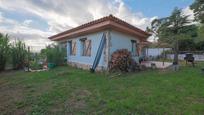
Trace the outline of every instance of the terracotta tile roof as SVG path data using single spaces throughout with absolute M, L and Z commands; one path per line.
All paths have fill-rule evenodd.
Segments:
M 87 23 L 77 27 L 60 33 L 52 36 L 48 38 L 54 41 L 58 41 L 66 38 L 67 39 L 80 36 L 80 35 L 84 35 L 90 33 L 107 29 L 113 29 L 119 31 L 126 32 L 130 34 L 132 34 L 139 37 L 144 40 L 150 36 L 151 34 L 148 33 L 126 22 L 120 19 L 113 16 L 114 15 L 111 15 L 104 17 Z

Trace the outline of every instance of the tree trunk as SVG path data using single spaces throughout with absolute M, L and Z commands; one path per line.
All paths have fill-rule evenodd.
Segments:
M 179 70 L 178 60 L 179 50 L 178 44 L 178 40 L 175 41 L 174 51 L 174 55 L 173 68 L 174 72 L 175 71 Z
M 179 53 L 178 40 L 175 41 L 174 52 L 174 59 L 173 63 L 174 65 L 178 65 L 178 57 Z

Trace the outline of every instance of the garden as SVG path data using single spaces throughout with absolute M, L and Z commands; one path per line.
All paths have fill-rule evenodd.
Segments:
M 31 114 L 35 115 L 54 114 L 124 114 L 191 114 L 201 115 L 204 114 L 204 77 L 200 70 L 204 63 L 197 62 L 196 67 L 186 66 L 184 62 L 180 62 L 182 65 L 179 71 L 165 70 L 152 70 L 142 71 L 136 74 L 132 73 L 125 73 L 121 74 L 115 73 L 110 74 L 104 73 L 91 73 L 88 71 L 67 66 L 57 67 L 49 71 L 33 72 L 13 71 L 0 73 L 0 108 L 1 114 Z
M 66 64 L 66 49 L 60 45 L 52 44 L 43 49 L 37 53 L 31 52 L 29 47 L 23 41 L 17 40 L 11 41 L 9 35 L 0 33 L 0 114 L 4 115 L 13 114 L 21 115 L 28 114 L 34 115 L 57 114 L 115 114 L 119 115 L 128 114 L 139 114 L 143 115 L 156 114 L 183 114 L 204 115 L 204 62 L 195 60 L 194 58 L 184 61 L 179 58 L 180 53 L 191 56 L 195 53 L 201 55 L 204 53 L 204 21 L 203 12 L 204 6 L 202 0 L 196 0 L 190 7 L 194 12 L 195 16 L 194 20 L 189 20 L 188 16 L 183 16 L 181 9 L 175 8 L 170 16 L 153 20 L 150 26 L 145 31 L 151 33 L 156 40 L 158 44 L 166 44 L 173 50 L 162 52 L 161 58 L 156 59 L 156 61 L 172 62 L 172 66 L 168 68 L 164 68 L 160 69 L 152 67 L 148 68 L 133 60 L 131 52 L 126 49 L 120 49 L 112 54 L 109 66 L 110 71 L 90 73 L 90 71 L 72 67 Z M 173 59 L 166 59 L 164 58 L 167 53 L 173 55 Z M 148 47 L 159 47 L 152 44 Z M 140 63 L 146 59 L 139 59 Z M 192 65 L 186 63 L 187 61 L 191 62 Z M 193 21 L 198 23 L 192 24 Z

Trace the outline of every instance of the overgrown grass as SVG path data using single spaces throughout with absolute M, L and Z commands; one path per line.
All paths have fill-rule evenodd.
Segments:
M 180 71 L 177 72 L 156 70 L 150 70 L 138 73 L 123 74 L 119 76 L 101 73 L 95 73 L 93 74 L 86 71 L 69 67 L 60 67 L 49 71 L 32 73 L 20 72 L 6 72 L 0 74 L 0 108 L 1 114 L 29 114 L 33 115 L 54 114 L 115 114 L 119 115 L 124 114 L 192 114 L 200 115 L 204 114 L 204 74 L 201 73 L 201 64 L 197 64 L 195 68 L 188 66 L 182 66 Z

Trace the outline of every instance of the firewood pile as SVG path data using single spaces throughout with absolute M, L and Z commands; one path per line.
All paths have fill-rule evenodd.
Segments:
M 136 62 L 132 59 L 131 52 L 130 52 L 126 49 L 122 49 L 115 51 L 111 56 L 111 62 L 110 60 L 109 65 L 110 71 L 116 71 L 127 72 L 135 70 L 138 66 L 138 64 L 136 64 Z

